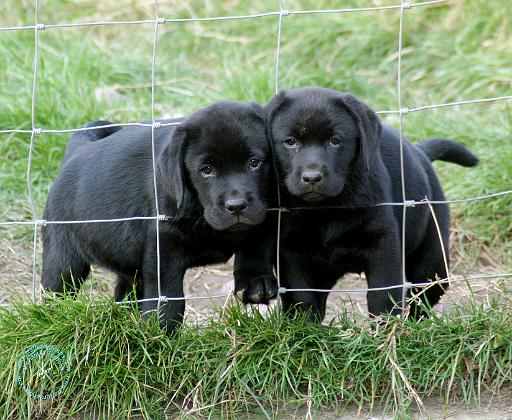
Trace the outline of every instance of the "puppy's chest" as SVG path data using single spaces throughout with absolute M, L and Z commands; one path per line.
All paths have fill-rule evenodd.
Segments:
M 179 247 L 187 255 L 192 256 L 201 261 L 205 259 L 213 261 L 209 263 L 221 262 L 228 259 L 233 253 L 235 249 L 242 241 L 239 236 L 235 235 L 230 236 L 216 231 L 208 226 L 201 226 L 196 223 L 189 223 L 183 222 L 178 226 L 174 226 L 167 232 L 160 235 L 163 240 L 167 239 L 169 243 L 172 243 L 174 247 Z
M 285 230 L 284 241 L 289 248 L 293 248 L 297 251 L 323 255 L 326 259 L 351 257 L 360 253 L 360 250 L 369 246 L 369 239 L 367 234 L 357 220 L 350 219 L 342 220 L 336 219 L 322 218 L 320 213 L 318 218 L 310 219 L 300 218 L 289 220 Z

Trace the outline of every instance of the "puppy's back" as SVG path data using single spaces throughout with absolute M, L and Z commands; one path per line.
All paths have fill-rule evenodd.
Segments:
M 66 162 L 75 152 L 79 148 L 85 145 L 107 137 L 121 129 L 120 126 L 109 127 L 113 124 L 109 121 L 103 120 L 97 120 L 86 124 L 81 128 L 86 128 L 103 127 L 87 130 L 79 131 L 74 133 L 68 143 L 62 163 Z
M 85 142 L 72 149 L 62 166 L 58 176 L 51 189 L 44 218 L 51 220 L 104 219 L 151 214 L 152 208 L 147 203 L 154 203 L 154 197 L 145 197 L 154 190 L 147 185 L 153 182 L 152 170 L 151 127 L 130 126 L 119 129 L 101 141 Z M 157 158 L 162 148 L 171 137 L 174 127 L 162 127 L 155 130 L 155 158 Z M 116 201 L 116 205 L 108 204 Z

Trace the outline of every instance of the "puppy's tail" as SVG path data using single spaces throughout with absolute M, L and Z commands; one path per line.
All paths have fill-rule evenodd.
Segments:
M 97 129 L 80 131 L 75 132 L 71 138 L 67 146 L 63 162 L 70 158 L 77 149 L 86 144 L 105 138 L 118 131 L 122 127 L 105 127 Z M 99 127 L 114 124 L 110 122 L 105 120 L 98 120 L 87 123 L 82 127 L 84 128 Z
M 470 150 L 461 144 L 449 139 L 434 138 L 432 139 L 428 139 L 415 144 L 419 148 L 422 150 L 431 161 L 439 160 L 453 163 L 467 167 L 472 167 L 478 164 L 479 160 Z

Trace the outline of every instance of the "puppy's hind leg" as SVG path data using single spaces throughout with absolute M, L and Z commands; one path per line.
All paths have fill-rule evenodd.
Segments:
M 43 256 L 42 285 L 45 290 L 58 293 L 68 292 L 74 297 L 89 274 L 90 270 L 90 265 L 79 253 L 71 240 L 65 233 L 62 226 L 50 225 L 45 227 L 46 231 L 43 234 Z
M 424 239 L 419 248 L 415 250 L 413 254 L 407 256 L 406 263 L 406 273 L 408 280 L 412 283 L 426 283 L 440 279 L 446 279 L 448 275 L 445 265 L 449 265 L 449 231 L 447 210 L 439 208 L 436 211 L 436 216 L 438 220 L 442 238 L 440 238 L 437 229 L 433 220 L 431 219 Z M 437 284 L 431 286 L 413 289 L 414 294 L 418 294 L 421 301 L 413 300 L 410 305 L 410 313 L 414 318 L 418 319 L 426 316 L 425 307 L 432 307 L 439 302 L 440 299 L 448 288 L 448 283 Z M 446 255 L 446 264 L 443 254 L 443 247 Z
M 116 302 L 121 302 L 126 297 L 130 300 L 138 300 L 143 299 L 142 280 L 138 271 L 132 275 L 124 273 L 118 273 L 117 280 L 114 293 L 114 298 Z M 137 306 L 139 305 L 137 302 Z

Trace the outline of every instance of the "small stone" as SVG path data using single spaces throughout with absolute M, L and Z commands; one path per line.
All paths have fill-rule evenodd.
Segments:
M 100 87 L 95 89 L 94 94 L 95 92 L 95 97 L 98 102 L 110 102 L 119 101 L 122 97 L 122 96 L 115 88 L 111 87 Z

